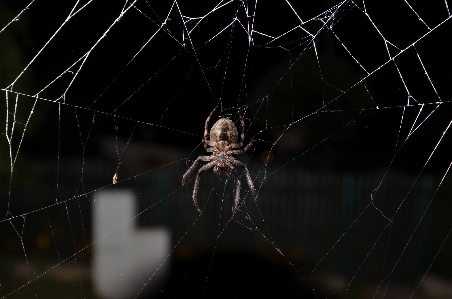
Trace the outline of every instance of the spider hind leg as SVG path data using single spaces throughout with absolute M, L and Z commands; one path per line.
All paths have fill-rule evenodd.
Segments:
M 215 158 L 212 156 L 199 156 L 193 163 L 186 172 L 183 176 L 182 181 L 182 186 L 186 185 L 185 184 L 185 182 L 188 177 L 194 170 L 200 162 L 209 162 L 213 160 Z
M 200 175 L 205 171 L 211 168 L 215 165 L 216 161 L 211 161 L 200 168 L 196 176 L 193 192 L 193 196 L 192 197 L 194 205 L 197 209 L 199 213 L 202 213 L 201 209 L 199 207 L 197 200 L 197 195 L 199 187 L 200 179 Z
M 232 219 L 237 211 L 239 206 L 240 198 L 240 194 L 241 184 L 240 177 L 232 164 L 228 163 L 228 166 L 231 170 L 235 177 L 236 177 L 237 181 L 234 199 L 234 205 L 232 210 L 232 214 L 230 219 Z
M 239 178 L 238 177 L 235 193 L 234 202 L 234 206 L 232 210 L 231 220 L 233 218 L 238 209 L 240 200 L 240 194 L 241 182 Z
M 256 201 L 257 195 L 251 176 L 248 169 L 245 164 L 239 161 L 234 159 L 232 162 L 234 165 L 242 167 L 245 174 L 246 180 L 252 195 L 255 201 Z

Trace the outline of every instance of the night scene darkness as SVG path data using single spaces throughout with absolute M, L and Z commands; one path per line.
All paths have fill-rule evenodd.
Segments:
M 451 0 L 420 1 L 416 0 L 321 0 L 214 0 L 0 0 L 0 298 L 200 298 L 452 298 L 452 175 L 452 42 Z

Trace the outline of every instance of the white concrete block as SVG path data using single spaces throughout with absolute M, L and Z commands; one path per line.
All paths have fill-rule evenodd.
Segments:
M 170 233 L 166 228 L 142 229 L 136 229 L 136 203 L 134 194 L 127 190 L 107 190 L 96 192 L 93 199 L 92 213 L 94 250 L 93 255 L 93 283 L 97 294 L 102 297 L 119 299 L 133 297 L 142 291 L 149 292 L 153 289 L 158 289 L 169 271 Z

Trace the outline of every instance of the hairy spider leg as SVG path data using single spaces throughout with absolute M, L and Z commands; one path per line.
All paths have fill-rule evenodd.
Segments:
M 211 118 L 218 107 L 218 104 L 212 111 L 206 120 L 205 125 L 204 137 L 202 141 L 203 144 L 206 150 L 208 150 L 208 146 L 210 146 L 207 144 L 208 138 L 208 126 Z
M 232 212 L 231 219 L 233 218 L 235 214 L 238 209 L 239 204 L 240 200 L 240 194 L 241 184 L 240 177 L 237 172 L 235 168 L 232 164 L 228 162 L 227 165 L 230 168 L 237 180 L 236 188 L 235 193 L 234 202 L 234 206 Z
M 233 150 L 229 152 L 233 155 L 235 155 L 242 154 L 246 152 L 252 145 L 254 141 L 254 136 L 252 139 L 245 148 L 237 150 Z
M 245 173 L 246 179 L 249 187 L 253 196 L 255 201 L 257 196 L 253 183 L 249 172 L 245 164 L 235 159 L 231 161 L 232 164 L 242 167 Z
M 209 162 L 213 160 L 214 158 L 214 156 L 199 156 L 193 163 L 186 172 L 183 176 L 182 181 L 182 186 L 184 186 L 185 182 L 185 181 L 188 177 L 193 171 L 196 167 L 201 161 L 205 162 Z
M 201 174 L 205 171 L 213 167 L 216 163 L 216 161 L 212 161 L 207 164 L 206 164 L 199 169 L 196 177 L 193 192 L 193 197 L 192 197 L 194 205 L 197 209 L 199 213 L 203 213 L 202 212 L 198 205 L 197 200 L 197 195 L 199 187 L 200 177 Z
M 244 134 L 245 124 L 243 118 L 240 113 L 241 112 L 237 111 L 238 114 L 240 119 L 241 125 L 241 129 L 240 142 L 239 142 L 237 147 L 239 147 L 239 148 L 243 146 L 244 138 Z

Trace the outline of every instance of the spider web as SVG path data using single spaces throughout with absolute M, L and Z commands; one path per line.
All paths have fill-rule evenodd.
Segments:
M 143 296 L 152 288 L 156 297 L 167 298 L 190 294 L 207 297 L 237 297 L 388 298 L 430 298 L 450 295 L 450 237 L 451 154 L 450 48 L 451 16 L 448 1 L 425 2 L 421 1 L 189 1 L 34 1 L 0 2 L 0 56 L 2 103 L 0 210 L 0 237 L 1 245 L 0 298 L 104 297 L 92 283 L 92 253 L 97 243 L 132 220 L 138 222 L 140 228 L 166 226 L 172 234 L 169 253 L 158 261 L 159 267 L 143 280 L 132 298 Z M 198 197 L 203 214 L 199 214 L 191 202 L 195 172 L 183 188 L 180 183 L 183 174 L 198 156 L 207 155 L 201 141 L 207 116 L 218 105 L 210 126 L 220 117 L 228 117 L 241 129 L 237 111 L 245 118 L 245 146 L 254 137 L 254 143 L 247 153 L 236 157 L 248 166 L 258 195 L 255 202 L 242 175 L 241 202 L 237 212 L 231 220 L 236 182 L 233 175 L 217 176 L 210 170 L 202 174 Z M 127 221 L 119 224 L 100 238 L 93 238 L 94 199 L 98 191 L 132 189 L 138 199 L 139 210 Z M 167 284 L 162 286 L 156 277 L 162 267 L 171 267 Z

